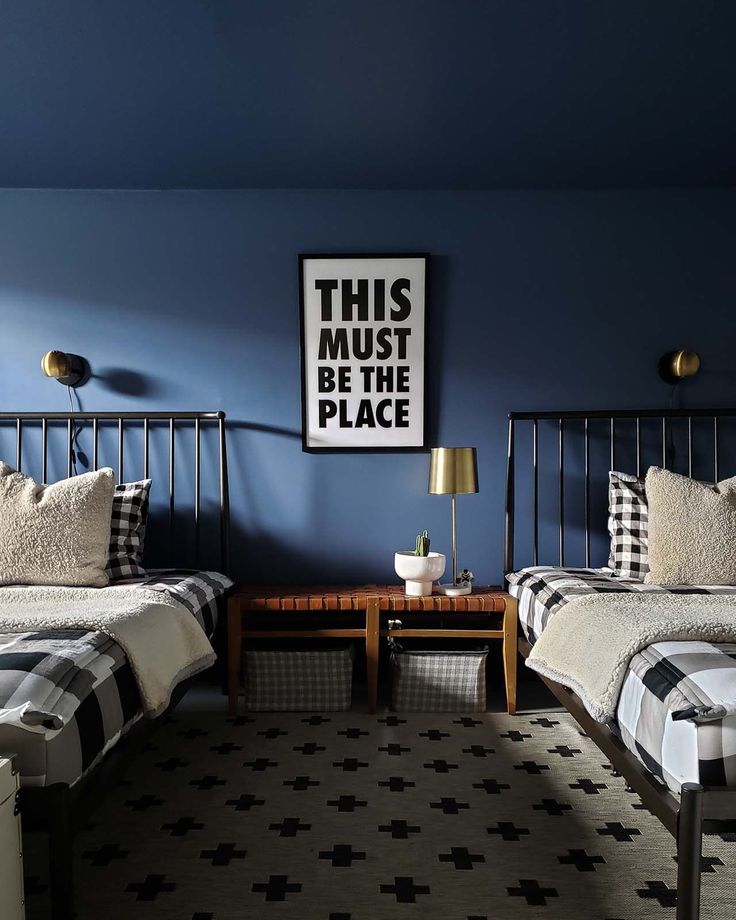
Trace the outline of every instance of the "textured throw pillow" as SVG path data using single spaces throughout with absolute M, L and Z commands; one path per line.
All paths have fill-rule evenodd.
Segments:
M 611 540 L 609 567 L 613 569 L 615 575 L 626 578 L 641 579 L 648 571 L 648 511 L 644 480 L 636 476 L 616 471 L 609 471 L 609 505 L 608 528 Z
M 105 569 L 107 564 L 114 479 L 112 470 L 106 469 L 87 473 L 49 485 L 40 485 L 29 477 L 0 462 L 0 584 L 32 584 L 103 587 L 109 582 Z
M 711 486 L 657 467 L 650 467 L 646 479 L 646 490 L 649 512 L 649 571 L 645 579 L 647 583 L 671 585 L 736 585 L 736 476 Z
M 113 496 L 109 552 L 107 573 L 110 580 L 146 575 L 146 571 L 142 564 L 151 483 L 150 479 L 117 485 Z

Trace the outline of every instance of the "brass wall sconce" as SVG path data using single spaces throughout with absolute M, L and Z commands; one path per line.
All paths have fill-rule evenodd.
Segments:
M 64 386 L 75 387 L 79 386 L 86 382 L 89 377 L 90 369 L 88 362 L 83 358 L 74 354 L 53 350 L 45 353 L 41 360 L 41 369 L 45 375 L 56 380 Z
M 677 384 L 686 378 L 694 376 L 699 372 L 701 365 L 700 356 L 695 352 L 679 350 L 665 353 L 660 359 L 658 367 L 660 377 L 669 384 Z

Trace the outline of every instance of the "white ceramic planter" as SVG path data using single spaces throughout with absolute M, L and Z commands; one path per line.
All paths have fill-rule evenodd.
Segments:
M 426 557 L 418 556 L 412 551 L 402 551 L 395 553 L 395 570 L 398 576 L 405 580 L 405 591 L 408 596 L 429 596 L 432 592 L 432 583 L 444 575 L 446 564 L 446 558 L 442 553 L 430 552 Z

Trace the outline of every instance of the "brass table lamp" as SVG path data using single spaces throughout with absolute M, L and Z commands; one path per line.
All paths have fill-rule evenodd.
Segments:
M 475 448 L 431 448 L 428 493 L 433 494 L 450 494 L 452 498 L 451 510 L 452 516 L 452 584 L 444 586 L 440 585 L 440 590 L 447 594 L 457 595 L 470 593 L 471 587 L 462 587 L 457 584 L 457 544 L 456 499 L 457 494 L 478 493 L 477 461 Z

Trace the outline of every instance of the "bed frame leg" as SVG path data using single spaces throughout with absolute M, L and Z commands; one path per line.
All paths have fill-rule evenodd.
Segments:
M 70 788 L 65 784 L 55 784 L 49 788 L 48 834 L 50 891 L 52 906 L 52 920 L 74 920 L 74 882 L 73 831 L 71 817 Z
M 678 831 L 677 842 L 678 856 L 676 920 L 698 920 L 700 913 L 700 891 L 701 875 L 700 871 L 702 850 L 703 787 L 697 784 L 689 783 L 681 787 L 681 801 L 678 818 Z

